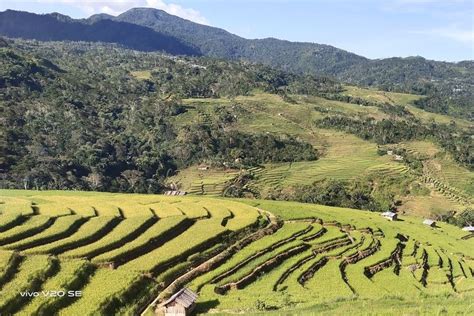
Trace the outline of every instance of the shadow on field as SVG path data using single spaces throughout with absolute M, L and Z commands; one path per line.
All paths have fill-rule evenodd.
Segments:
M 218 304 L 219 306 L 219 300 L 217 299 L 213 299 L 215 300 L 210 300 L 202 302 L 199 302 L 196 304 L 195 313 L 207 313 L 210 309 L 215 308 Z

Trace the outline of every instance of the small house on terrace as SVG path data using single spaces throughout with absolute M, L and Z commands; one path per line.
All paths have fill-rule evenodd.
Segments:
M 470 226 L 463 227 L 462 229 L 463 231 L 474 232 L 474 226 L 470 225 Z
M 158 312 L 164 313 L 165 316 L 186 316 L 190 315 L 195 307 L 196 303 L 195 304 L 198 295 L 192 291 L 186 288 L 183 288 L 172 296 L 166 301 L 160 305 Z
M 436 227 L 436 221 L 429 219 L 425 219 L 423 222 L 423 224 L 427 225 L 431 227 Z
M 381 213 L 381 216 L 388 219 L 392 221 L 396 221 L 397 219 L 397 214 L 393 212 L 388 211 L 386 212 Z

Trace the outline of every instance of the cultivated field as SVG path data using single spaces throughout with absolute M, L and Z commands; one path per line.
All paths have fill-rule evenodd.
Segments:
M 47 192 L 0 190 L 0 311 L 5 314 L 44 315 L 134 315 L 138 313 L 152 314 L 154 298 L 164 299 L 185 285 L 199 294 L 197 309 L 198 313 L 289 313 L 362 313 L 366 304 L 385 314 L 413 313 L 430 314 L 441 312 L 471 311 L 474 294 L 474 239 L 463 239 L 466 233 L 451 225 L 440 223 L 434 228 L 423 225 L 419 218 L 404 216 L 398 221 L 390 222 L 371 212 L 296 203 L 253 200 L 229 200 L 200 197 L 176 197 L 85 192 L 51 191 Z M 82 297 L 38 297 L 21 296 L 21 291 L 81 291 Z

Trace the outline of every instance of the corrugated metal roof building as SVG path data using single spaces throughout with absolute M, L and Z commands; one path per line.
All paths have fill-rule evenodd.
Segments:
M 198 295 L 192 291 L 186 288 L 183 288 L 172 296 L 166 301 L 160 305 L 162 312 L 164 312 L 165 316 L 186 316 L 190 315 L 195 307 L 195 303 L 197 299 Z

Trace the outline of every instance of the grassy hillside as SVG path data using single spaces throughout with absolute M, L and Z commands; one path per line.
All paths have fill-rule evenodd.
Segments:
M 178 188 L 192 194 L 289 200 L 380 211 L 389 209 L 426 216 L 458 212 L 472 205 L 473 150 L 472 124 L 467 120 L 421 110 L 413 105 L 425 97 L 342 85 L 328 78 L 298 75 L 244 62 L 231 62 L 206 58 L 175 57 L 154 53 L 140 53 L 109 45 L 85 43 L 35 43 L 27 41 L 14 41 L 1 49 L 3 71 L 0 80 L 4 121 L 0 128 L 5 140 L 0 143 L 1 188 L 93 190 L 120 192 L 157 193 Z
M 407 313 L 432 314 L 442 311 L 450 313 L 470 309 L 474 287 L 474 239 L 465 239 L 466 233 L 452 225 L 439 223 L 434 228 L 423 225 L 418 217 L 401 216 L 398 221 L 390 222 L 373 212 L 297 203 L 256 200 L 235 200 L 200 197 L 170 197 L 158 195 L 118 194 L 89 192 L 0 190 L 0 280 L 2 287 L 0 310 L 9 313 L 48 315 L 136 314 L 146 310 L 148 314 L 156 304 L 185 285 L 199 293 L 197 313 L 304 313 L 315 312 L 361 314 L 368 303 L 376 313 L 392 314 Z M 57 289 L 83 291 L 79 299 L 65 297 L 18 297 L 17 291 L 39 291 Z
M 286 190 L 290 187 L 305 185 L 325 179 L 333 179 L 345 182 L 350 182 L 369 177 L 381 180 L 388 177 L 393 179 L 388 190 L 393 192 L 401 202 L 400 211 L 426 216 L 442 214 L 452 210 L 461 210 L 472 204 L 473 184 L 473 172 L 455 162 L 450 154 L 445 151 L 431 139 L 403 141 L 382 146 L 347 133 L 316 127 L 314 122 L 328 116 L 336 115 L 370 117 L 379 120 L 401 120 L 405 119 L 386 112 L 376 104 L 402 105 L 413 118 L 427 124 L 434 122 L 445 124 L 452 122 L 463 128 L 470 128 L 471 124 L 467 121 L 443 115 L 426 112 L 413 107 L 413 103 L 419 96 L 358 88 L 353 86 L 346 86 L 343 94 L 369 101 L 375 104 L 366 106 L 330 100 L 315 96 L 291 95 L 291 100 L 286 100 L 280 96 L 254 91 L 252 95 L 232 98 L 208 99 L 183 99 L 184 104 L 189 107 L 187 112 L 175 118 L 175 124 L 184 125 L 191 121 L 198 121 L 208 125 L 212 122 L 217 109 L 228 109 L 237 119 L 227 128 L 254 133 L 289 134 L 313 145 L 321 155 L 317 161 L 277 163 L 264 164 L 242 171 L 216 167 L 199 171 L 197 166 L 192 166 L 179 172 L 177 176 L 171 177 L 168 182 L 180 185 L 181 189 L 196 194 L 221 195 L 227 186 L 232 185 L 232 175 L 235 179 L 243 172 L 249 172 L 253 177 L 244 187 L 252 193 L 258 192 L 262 197 L 269 196 L 275 190 Z M 388 150 L 405 150 L 405 161 L 396 161 L 393 155 L 380 155 L 380 149 L 384 154 Z M 420 165 L 415 167 L 412 162 L 406 161 L 409 157 Z M 204 192 L 199 188 L 205 183 Z

